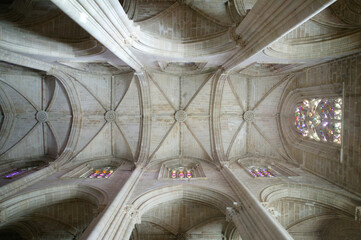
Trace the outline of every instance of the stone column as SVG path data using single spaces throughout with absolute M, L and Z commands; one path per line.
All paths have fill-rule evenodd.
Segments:
M 259 52 L 266 47 L 297 27 L 336 1 L 337 0 L 258 0 L 252 9 L 234 30 L 233 35 L 234 40 L 241 49 L 222 66 L 227 70 L 231 70 L 241 63 L 245 61 Z
M 130 50 L 130 46 L 134 39 L 137 39 L 136 35 L 138 30 L 131 20 L 129 20 L 126 13 L 117 0 L 100 0 L 96 1 L 78 0 L 69 0 L 65 1 L 61 0 L 50 0 L 79 25 L 100 42 L 119 58 L 135 70 L 139 71 L 144 67 Z
M 233 222 L 233 224 L 234 224 L 241 235 L 242 236 L 242 240 L 249 240 L 253 239 L 252 236 L 252 235 L 246 227 L 245 228 L 246 224 L 242 218 L 241 206 L 240 203 L 235 202 L 233 207 L 227 207 L 226 212 L 226 221 L 229 222 Z
M 265 240 L 263 239 L 272 240 L 289 240 L 293 239 L 290 235 L 277 220 L 272 217 L 253 194 L 249 190 L 234 174 L 226 164 L 223 164 L 220 171 L 228 182 L 239 199 L 239 202 L 233 204 L 234 205 L 227 208 L 227 219 L 232 221 L 237 228 L 243 240 Z
M 97 221 L 92 222 L 92 223 L 83 234 L 81 239 L 129 239 L 132 230 L 133 230 L 135 223 L 140 222 L 140 218 L 138 214 L 131 209 L 133 208 L 126 204 L 134 190 L 144 170 L 142 166 L 137 166 L 134 170 L 129 178 L 126 183 L 117 195 L 113 201 Z M 128 238 L 124 238 L 126 234 L 129 235 Z
M 130 205 L 127 212 L 126 216 L 127 224 L 124 224 L 124 228 L 119 231 L 118 232 L 118 236 L 117 234 L 116 239 L 129 239 L 135 226 L 135 224 L 140 224 L 141 222 L 141 217 L 139 211 L 134 209 L 132 205 Z

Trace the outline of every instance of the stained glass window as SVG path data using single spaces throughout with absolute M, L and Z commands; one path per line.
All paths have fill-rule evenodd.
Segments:
M 18 170 L 13 172 L 12 172 L 6 175 L 5 174 L 5 178 L 10 179 L 15 177 L 25 172 L 25 170 L 21 169 Z
M 180 178 L 184 178 L 185 177 L 184 172 L 183 170 L 179 170 L 178 177 Z
M 19 176 L 27 172 L 36 168 L 38 167 L 27 167 L 29 168 L 24 168 L 18 169 L 12 172 L 8 173 L 3 177 L 6 179 L 11 179 Z
M 176 170 L 172 170 L 171 173 L 171 178 L 175 179 L 176 177 L 177 179 L 177 171 Z
M 170 178 L 175 179 L 180 179 L 187 178 L 189 179 L 193 177 L 192 171 L 188 169 L 186 169 L 183 167 L 178 167 L 180 168 L 172 169 L 170 171 Z
M 249 166 L 248 171 L 252 176 L 256 178 L 263 177 L 275 177 L 275 175 L 272 170 L 268 169 L 270 168 L 262 167 L 250 167 Z
M 316 98 L 314 99 L 306 99 L 301 103 L 297 105 L 295 112 L 295 124 L 297 131 L 305 137 L 308 137 L 317 141 L 330 142 L 341 144 L 342 110 L 342 98 Z
M 191 177 L 192 179 L 192 172 L 189 170 L 187 170 L 186 173 L 186 177 L 190 179 Z
M 89 175 L 89 172 L 81 176 L 81 177 L 86 178 L 108 178 L 113 174 L 114 170 L 113 168 L 109 167 L 103 167 L 105 168 L 93 169 Z

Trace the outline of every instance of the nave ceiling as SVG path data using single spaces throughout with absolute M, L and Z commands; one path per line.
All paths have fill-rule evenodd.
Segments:
M 143 213 L 142 222 L 133 233 L 154 240 L 160 235 L 174 239 L 193 234 L 195 240 L 203 231 L 217 239 L 219 232 L 234 231 L 234 227 L 225 221 L 226 213 L 198 198 L 197 191 L 207 187 L 220 190 L 236 199 L 237 192 L 224 180 L 223 165 L 237 170 L 245 162 L 259 160 L 269 164 L 285 163 L 295 168 L 301 166 L 357 194 L 361 191 L 356 148 L 349 146 L 345 148 L 349 157 L 338 171 L 334 166 L 339 159 L 340 151 L 338 146 L 318 148 L 311 143 L 306 146 L 316 152 L 324 162 L 318 161 L 314 155 L 300 151 L 303 142 L 297 138 L 289 143 L 287 130 L 294 126 L 290 116 L 285 116 L 294 99 L 300 100 L 306 90 L 316 86 L 315 92 L 338 94 L 356 92 L 358 71 L 349 69 L 361 69 L 361 4 L 354 0 L 295 1 L 231 0 L 50 0 L 15 0 L 0 2 L 0 165 L 6 170 L 33 165 L 48 166 L 49 189 L 55 187 L 60 179 L 64 185 L 72 183 L 76 175 L 69 177 L 82 166 L 92 167 L 107 163 L 125 172 L 115 172 L 113 184 L 95 183 L 94 188 L 103 190 L 113 200 L 137 166 L 147 170 L 132 199 L 159 186 L 148 180 L 160 179 L 160 167 L 201 164 L 208 177 L 191 183 L 202 187 L 187 195 L 186 188 L 180 190 L 184 196 L 154 206 Z M 337 226 L 345 231 L 351 226 L 351 235 L 358 226 L 350 223 L 351 212 L 329 210 L 330 206 L 323 205 L 309 206 L 311 200 L 296 200 L 285 197 L 271 202 L 268 207 L 283 214 L 276 220 L 294 236 L 305 234 L 330 237 L 334 230 L 326 226 Z M 85 216 L 86 223 L 74 221 L 69 226 L 63 223 L 65 216 L 60 215 L 56 221 L 75 237 L 81 233 L 92 217 L 102 211 L 106 203 L 100 201 L 95 211 L 93 203 L 80 204 L 62 200 L 26 215 L 19 224 L 30 225 L 28 219 L 37 216 L 37 226 L 51 217 L 51 210 L 71 205 Z M 262 184 L 245 178 L 244 183 L 259 197 Z M 277 183 L 286 181 L 297 182 L 299 168 L 294 175 L 276 179 Z M 350 127 L 345 143 L 359 140 Z M 10 196 L 17 191 L 10 187 L 4 190 L 4 196 Z M 79 184 L 90 185 L 91 179 L 77 179 Z M 351 93 L 345 102 L 356 102 Z M 311 177 L 304 181 L 311 185 L 316 181 Z M 292 214 L 285 211 L 285 206 L 291 206 Z M 173 185 L 163 179 L 162 186 Z M 344 175 L 350 168 L 353 176 Z M 37 229 L 49 233 L 54 229 Z M 248 174 L 243 168 L 240 177 Z M 318 225 L 310 224 L 317 218 Z M 157 194 L 167 194 L 158 189 Z M 331 165 L 322 166 L 327 160 Z M 6 184 L 0 181 L 0 187 Z
M 123 59 L 118 59 L 117 51 L 108 50 L 102 39 L 98 39 L 82 29 L 51 2 L 17 0 L 10 3 L 8 10 L 1 12 L 4 38 L 0 42 L 3 49 L 16 52 L 50 64 L 47 68 L 70 69 L 75 75 L 71 77 L 79 107 L 72 107 L 66 89 L 53 77 L 45 77 L 44 73 L 28 73 L 38 75 L 31 89 L 21 89 L 23 85 L 9 82 L 3 76 L 2 85 L 5 90 L 11 92 L 24 108 L 15 110 L 19 118 L 18 123 L 25 121 L 27 127 L 17 128 L 2 149 L 2 159 L 22 157 L 7 155 L 11 149 L 16 149 L 16 145 L 33 138 L 42 139 L 43 145 L 36 156 L 45 155 L 57 158 L 65 147 L 67 131 L 56 132 L 58 128 L 64 129 L 63 125 L 68 127 L 76 108 L 81 119 L 72 155 L 73 159 L 86 159 L 90 157 L 116 157 L 135 161 L 146 144 L 146 154 L 152 162 L 178 158 L 193 158 L 212 162 L 232 160 L 249 155 L 268 156 L 286 161 L 292 161 L 284 149 L 277 127 L 277 115 L 280 110 L 280 97 L 287 83 L 294 78 L 293 72 L 310 65 L 358 51 L 360 21 L 356 13 L 359 5 L 350 1 L 339 1 L 317 15 L 263 50 L 239 63 L 228 76 L 216 68 L 244 46 L 233 39 L 234 26 L 241 22 L 254 5 L 256 1 L 120 1 L 130 20 L 128 27 L 137 31 L 132 42 L 124 44 L 126 51 L 149 70 L 145 75 L 134 74 Z M 182 58 L 172 54 L 158 54 L 163 51 L 151 52 L 144 48 L 138 48 L 139 44 L 146 45 L 148 40 L 141 34 L 146 34 L 166 44 L 177 43 L 186 46 L 207 39 L 217 38 L 221 35 L 227 36 L 227 43 L 234 46 L 230 48 L 223 47 L 224 41 L 213 41 L 215 47 L 223 50 L 213 53 L 197 49 L 187 53 L 187 48 L 179 48 Z M 42 129 L 35 119 L 27 120 L 19 116 L 25 112 L 33 117 L 37 111 L 49 109 L 49 120 Z M 323 55 L 312 49 L 330 45 L 335 41 L 344 41 L 349 38 L 347 48 L 335 48 Z M 176 121 L 175 114 L 179 109 L 187 113 L 186 121 Z M 115 111 L 116 121 L 107 121 L 104 117 L 108 111 Z M 145 99 L 141 79 L 146 79 L 149 99 Z M 45 49 L 58 41 L 58 52 Z M 8 72 L 21 70 L 3 65 L 3 71 Z M 57 109 L 57 102 L 63 103 L 59 113 L 51 113 Z M 51 118 L 56 116 L 57 122 L 66 121 L 61 125 L 52 123 Z M 247 111 L 254 117 L 248 121 L 244 120 Z M 16 31 L 22 31 L 23 38 L 15 38 Z M 39 101 L 40 91 L 49 96 Z M 21 4 L 27 4 L 29 11 L 23 11 Z M 101 142 L 102 151 L 94 150 Z M 84 5 L 85 10 L 95 6 Z M 108 8 L 100 4 L 103 12 Z M 145 121 L 144 115 L 147 111 L 149 115 Z M 105 31 L 108 25 L 100 25 Z M 298 50 L 303 53 L 292 56 Z M 187 58 L 188 53 L 197 55 Z M 54 1 L 61 8 L 61 4 Z
M 11 28 L 4 28 L 4 37 L 0 43 L 3 48 L 12 51 L 29 54 L 35 58 L 60 64 L 72 65 L 76 68 L 81 68 L 80 64 L 106 62 L 118 68 L 128 65 L 137 71 L 143 67 L 164 71 L 169 64 L 183 65 L 187 63 L 197 64 L 197 72 L 217 69 L 220 65 L 227 69 L 229 59 L 237 53 L 247 49 L 247 42 L 253 48 L 253 35 L 246 35 L 241 39 L 236 36 L 234 32 L 237 25 L 236 34 L 240 31 L 242 20 L 254 5 L 255 1 L 168 1 L 121 1 L 131 20 L 122 20 L 124 25 L 118 24 L 107 17 L 100 18 L 110 10 L 108 5 L 100 4 L 98 9 L 90 5 L 82 4 L 83 12 L 64 10 L 64 14 L 51 2 L 17 0 L 12 3 L 9 11 L 2 13 L 3 24 Z M 311 65 L 356 52 L 359 47 L 359 38 L 360 18 L 358 12 L 359 6 L 358 2 L 342 0 L 337 2 L 291 32 L 280 33 L 279 40 L 273 44 L 269 41 L 264 47 L 253 53 L 241 62 L 232 63 L 232 69 L 238 71 L 251 66 L 255 63 L 289 65 L 285 71 L 298 70 Z M 22 38 L 17 38 L 13 31 L 6 30 L 12 28 L 23 33 Z M 68 10 L 71 5 L 78 8 L 76 1 L 64 5 Z M 62 2 L 52 1 L 62 9 Z M 21 6 L 28 6 L 29 11 L 24 12 Z M 115 8 L 121 19 L 126 18 Z M 98 15 L 91 15 L 93 11 L 98 11 Z M 101 32 L 108 33 L 101 38 Z M 72 21 L 66 14 L 70 16 L 77 24 Z M 329 47 L 337 44 L 337 48 Z M 110 1 L 113 5 L 117 1 Z M 58 51 L 54 51 L 54 45 Z

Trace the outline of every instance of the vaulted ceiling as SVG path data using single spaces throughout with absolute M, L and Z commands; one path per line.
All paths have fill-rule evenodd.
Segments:
M 150 240 L 163 238 L 164 239 L 176 239 L 183 235 L 184 236 L 193 237 L 194 239 L 208 236 L 209 239 L 219 239 L 227 226 L 224 216 L 218 209 L 199 203 L 187 200 L 177 200 L 167 203 L 163 203 L 152 209 L 142 216 L 142 224 L 138 226 L 135 231 L 140 239 L 146 239 Z
M 182 1 L 160 0 L 117 1 L 113 0 L 88 2 L 81 0 L 64 0 L 40 1 L 16 0 L 1 4 L 1 73 L 0 90 L 2 94 L 1 111 L 2 128 L 4 138 L 1 142 L 0 159 L 8 163 L 10 159 L 30 158 L 44 156 L 55 159 L 68 151 L 72 153 L 66 158 L 74 163 L 102 157 L 114 157 L 136 162 L 142 157 L 147 162 L 159 163 L 171 159 L 184 158 L 216 163 L 222 161 L 235 160 L 249 155 L 264 156 L 283 161 L 293 161 L 285 150 L 277 124 L 281 96 L 286 84 L 294 78 L 294 72 L 307 67 L 360 51 L 361 43 L 361 17 L 359 13 L 361 6 L 357 1 L 341 0 L 329 6 L 333 1 L 292 1 L 271 1 L 239 0 L 186 0 Z M 48 120 L 43 122 L 37 118 L 42 111 L 46 112 Z M 14 65 L 21 65 L 37 70 L 31 70 Z
M 53 163 L 54 169 L 66 172 L 83 163 L 89 163 L 93 160 L 108 162 L 127 162 L 128 173 L 118 177 L 119 182 L 107 184 L 97 182 L 93 185 L 108 191 L 109 199 L 113 199 L 121 185 L 134 165 L 144 166 L 154 179 L 160 165 L 169 161 L 174 165 L 203 163 L 205 168 L 215 169 L 223 164 L 234 163 L 243 158 L 248 161 L 258 159 L 292 163 L 298 166 L 305 164 L 306 154 L 295 154 L 286 143 L 280 114 L 286 93 L 299 88 L 328 85 L 341 89 L 341 82 L 357 82 L 344 71 L 357 75 L 348 65 L 333 75 L 325 67 L 312 71 L 309 67 L 361 52 L 361 3 L 354 0 L 157 0 L 8 0 L 0 2 L 0 159 L 1 173 L 24 166 Z M 164 202 L 144 212 L 141 225 L 137 225 L 136 231 L 143 239 L 179 239 L 186 234 L 196 240 L 203 236 L 218 238 L 232 225 L 225 222 L 224 210 L 206 204 L 205 200 L 197 200 L 196 191 L 194 199 L 184 197 L 180 200 Z M 281 198 L 274 201 L 268 206 L 283 216 L 277 219 L 293 235 L 323 236 L 327 238 L 343 238 L 338 234 L 358 227 L 327 206 Z M 350 146 L 350 155 L 356 155 L 339 169 L 333 165 L 340 155 L 330 158 L 330 172 L 335 173 L 337 180 L 330 179 L 348 189 L 358 191 L 359 174 L 357 149 Z M 19 223 L 29 225 L 31 216 L 39 226 L 52 217 L 50 212 L 68 205 L 76 209 L 89 221 L 93 206 L 60 202 L 55 205 L 30 213 Z M 84 230 L 85 223 L 74 221 L 69 226 L 71 235 L 75 236 Z M 232 196 L 232 191 L 211 175 L 205 183 L 219 187 Z M 151 186 L 145 173 L 134 197 Z M 312 170 L 322 168 L 320 161 L 312 159 L 306 167 Z M 64 226 L 65 215 L 59 215 L 54 224 Z M 6 190 L 6 197 L 18 186 Z M 327 178 L 332 174 L 321 172 L 321 176 Z M 60 184 L 58 179 L 52 181 L 50 185 Z M 352 178 L 343 172 L 353 171 Z M 38 229 L 50 233 L 53 229 Z M 347 101 L 358 102 L 351 96 Z M 0 187 L 6 183 L 0 178 Z M 332 230 L 333 225 L 342 230 Z

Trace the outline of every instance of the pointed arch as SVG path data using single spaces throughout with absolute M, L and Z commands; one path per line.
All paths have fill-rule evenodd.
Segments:
M 0 202 L 0 209 L 3 209 L 0 213 L 0 219 L 4 222 L 8 221 L 13 218 L 27 213 L 36 208 L 39 208 L 47 206 L 69 199 L 82 199 L 91 203 L 99 208 L 104 205 L 108 202 L 108 198 L 105 192 L 99 189 L 85 185 L 64 185 L 62 186 L 57 186 L 30 191 Z
M 355 198 L 348 195 L 335 192 L 328 189 L 317 187 L 310 185 L 306 184 L 284 183 L 265 187 L 260 194 L 261 201 L 268 204 L 285 198 L 300 199 L 307 202 L 317 203 L 340 211 L 349 216 L 353 216 L 355 211 L 355 207 L 361 204 L 360 199 Z
M 340 146 L 326 142 L 319 141 L 315 141 L 312 139 L 303 137 L 296 129 L 295 124 L 295 111 L 300 102 L 308 98 L 333 98 L 342 96 L 342 87 L 340 83 L 312 87 L 300 88 L 295 87 L 297 77 L 288 83 L 283 94 L 281 103 L 279 107 L 280 116 L 278 120 L 279 122 L 278 127 L 287 152 L 290 153 L 290 147 L 294 147 L 299 150 L 311 153 L 317 152 L 322 157 L 335 160 L 338 160 L 340 156 Z M 297 159 L 299 163 L 303 159 Z

